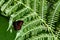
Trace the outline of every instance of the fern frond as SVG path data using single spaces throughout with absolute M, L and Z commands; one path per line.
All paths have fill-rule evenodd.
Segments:
M 29 27 L 24 29 L 23 27 L 20 31 L 20 32 L 17 33 L 16 39 L 19 38 L 23 37 L 22 38 L 26 35 L 28 39 L 29 37 L 29 33 L 31 37 L 32 36 L 40 34 L 42 30 L 43 32 L 43 30 L 47 31 L 47 28 L 46 27 L 38 26 L 34 25 L 36 26 L 31 25 L 33 26 L 26 26 Z
M 26 4 L 25 5 L 31 9 L 35 12 L 39 14 L 40 15 L 42 19 L 46 19 L 45 16 L 46 18 L 47 8 L 47 1 L 45 0 L 31 0 L 31 2 L 30 0 L 28 4 L 29 6 L 26 5 L 27 3 L 27 1 L 25 1 Z M 24 4 L 24 2 L 22 3 Z M 30 3 L 30 4 L 29 5 L 29 3 Z M 43 18 L 43 16 L 44 16 L 44 17 Z
M 0 8 L 2 6 L 5 1 L 6 0 L 0 0 Z
M 37 9 L 39 10 L 37 10 L 39 14 L 39 15 L 42 19 L 46 21 L 46 15 L 48 6 L 47 5 L 47 1 L 45 0 L 39 0 L 38 3 L 38 8 Z
M 60 8 L 60 1 L 59 1 L 55 4 L 54 4 L 53 8 L 55 9 L 51 11 L 53 12 L 50 12 L 50 15 L 48 17 L 48 23 L 50 26 L 54 26 L 54 23 L 58 21 L 59 14 Z
M 17 39 L 18 40 L 18 39 L 23 40 L 26 39 L 26 40 L 31 37 L 34 36 L 36 36 L 40 34 L 47 33 L 47 32 L 50 33 L 52 32 L 49 32 L 47 27 L 39 25 L 40 26 L 35 26 L 31 25 L 33 26 L 28 26 L 28 28 L 24 29 L 24 28 L 19 31 L 21 32 L 18 32 L 15 40 Z M 50 36 L 49 35 L 49 37 L 50 37 Z M 40 38 L 40 37 L 39 36 L 39 38 Z M 44 38 L 44 37 L 43 36 L 43 38 Z M 51 38 L 52 38 L 52 37 L 51 36 Z M 22 38 L 23 39 L 21 39 L 21 38 Z M 36 39 L 37 39 L 37 38 L 36 37 Z M 32 40 L 33 40 L 33 39 L 32 38 Z
M 1 10 L 2 12 L 5 11 L 6 8 L 10 5 L 11 5 L 12 1 L 10 0 L 4 4 L 3 5 L 2 7 L 1 5 Z
M 25 39 L 28 40 L 58 40 L 57 36 L 56 38 L 55 35 L 47 34 L 41 34 L 37 36 L 32 36 L 31 38 Z M 45 35 L 45 36 L 44 37 L 44 35 Z M 18 38 L 18 40 L 19 40 L 19 39 Z
M 16 11 L 18 7 L 19 4 L 20 6 L 20 3 L 19 3 L 15 4 L 15 5 L 11 7 L 6 9 L 5 12 L 8 16 L 8 14 L 11 15 L 11 13 Z

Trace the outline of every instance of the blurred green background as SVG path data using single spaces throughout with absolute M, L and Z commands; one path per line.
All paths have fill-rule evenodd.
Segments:
M 10 31 L 7 31 L 8 25 L 8 18 L 1 15 L 0 16 L 0 40 L 14 40 L 14 39 L 16 35 L 16 32 L 13 28 L 13 32 L 11 34 Z

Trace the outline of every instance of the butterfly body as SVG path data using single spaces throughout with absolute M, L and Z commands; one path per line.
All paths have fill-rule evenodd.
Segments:
M 21 20 L 13 22 L 14 29 L 16 30 L 20 30 L 23 23 L 23 22 L 24 21 Z

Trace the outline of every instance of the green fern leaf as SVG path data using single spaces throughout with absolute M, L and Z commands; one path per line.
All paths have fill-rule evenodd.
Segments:
M 2 6 L 5 1 L 6 0 L 0 0 L 0 8 Z
M 55 4 L 54 4 L 53 8 L 55 9 L 51 11 L 53 12 L 50 12 L 50 15 L 48 16 L 49 20 L 48 18 L 48 23 L 50 26 L 54 26 L 54 23 L 58 21 L 59 14 L 60 8 L 60 1 L 59 1 Z

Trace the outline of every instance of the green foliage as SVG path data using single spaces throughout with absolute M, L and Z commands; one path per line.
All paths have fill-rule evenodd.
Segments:
M 58 1 L 58 2 L 54 4 L 53 9 L 50 13 L 51 14 L 47 17 L 50 18 L 48 20 L 48 24 L 51 26 L 55 26 L 53 24 L 58 21 L 60 9 L 60 1 Z
M 7 0 L 9 1 L 3 0 L 4 1 L 0 0 L 0 9 L 1 13 L 0 14 L 4 16 L 9 17 L 9 28 L 8 26 L 7 31 L 10 31 L 10 29 L 12 33 L 13 33 L 11 29 L 12 29 L 13 25 L 12 24 L 14 21 L 23 20 L 24 22 L 22 26 L 21 30 L 18 31 L 14 40 L 59 40 L 60 38 L 59 39 L 59 34 L 60 30 L 59 32 L 60 29 L 58 29 L 60 26 L 60 22 L 59 24 L 60 20 L 59 17 L 60 19 L 59 14 L 60 16 L 60 7 L 59 9 L 60 5 L 60 0 L 55 1 L 57 0 L 53 1 L 55 0 Z M 57 25 L 58 25 L 58 26 L 57 27 Z M 57 33 L 57 34 L 56 35 L 56 33 Z
M 11 33 L 8 31 L 6 31 L 6 30 L 8 26 L 8 18 L 4 16 L 0 15 L 0 40 L 14 40 L 14 39 L 16 35 L 16 31 L 14 31 L 14 30 L 13 28 L 13 33 Z

